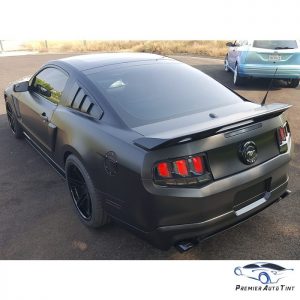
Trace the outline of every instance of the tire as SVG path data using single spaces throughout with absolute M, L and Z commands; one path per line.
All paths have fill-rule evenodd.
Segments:
M 239 74 L 238 64 L 236 64 L 234 71 L 233 82 L 235 86 L 239 86 L 243 84 L 244 82 L 244 78 L 242 78 Z
M 271 282 L 269 275 L 265 272 L 263 272 L 259 274 L 259 281 L 263 284 L 267 284 Z
M 227 54 L 224 60 L 224 70 L 227 72 L 231 71 L 230 70 L 228 66 L 228 56 Z
M 23 138 L 23 130 L 17 119 L 17 118 L 10 104 L 8 103 L 6 103 L 6 107 L 8 122 L 11 130 L 15 138 L 19 139 Z
M 101 193 L 96 189 L 89 175 L 81 161 L 74 155 L 70 155 L 67 159 L 65 165 L 66 177 L 71 196 L 77 213 L 83 223 L 88 227 L 97 228 L 101 227 L 110 222 L 110 218 L 109 217 L 104 210 L 102 205 L 103 197 Z
M 291 88 L 294 88 L 298 87 L 299 83 L 300 80 L 298 79 L 291 79 L 287 81 L 287 86 Z

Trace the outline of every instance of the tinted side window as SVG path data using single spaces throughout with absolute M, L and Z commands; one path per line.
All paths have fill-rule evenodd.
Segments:
M 46 68 L 36 75 L 36 76 L 33 82 L 33 90 L 57 105 L 60 102 L 62 93 L 66 84 L 68 77 L 66 74 L 59 70 L 54 68 Z
M 259 268 L 259 266 L 255 264 L 251 264 L 244 266 L 244 268 L 249 269 L 255 268 Z

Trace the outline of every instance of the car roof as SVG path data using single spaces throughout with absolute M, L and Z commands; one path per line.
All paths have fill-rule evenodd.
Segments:
M 71 66 L 81 71 L 109 65 L 125 63 L 143 61 L 153 60 L 170 59 L 160 55 L 145 53 L 99 53 L 97 54 L 80 55 L 61 59 L 60 59 L 55 62 L 62 62 Z

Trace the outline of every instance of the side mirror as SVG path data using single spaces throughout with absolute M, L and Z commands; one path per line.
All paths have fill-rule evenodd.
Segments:
M 13 88 L 14 92 L 25 92 L 29 90 L 29 83 L 28 81 L 24 81 L 22 82 L 21 82 L 14 84 Z
M 234 47 L 235 45 L 231 42 L 227 42 L 226 45 L 228 47 Z

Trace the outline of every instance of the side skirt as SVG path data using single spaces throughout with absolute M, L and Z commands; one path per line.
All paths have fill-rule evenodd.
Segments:
M 48 162 L 50 166 L 52 166 L 55 171 L 63 178 L 65 179 L 66 178 L 65 171 L 46 154 L 34 141 L 30 138 L 26 132 L 23 132 L 24 136 L 25 136 L 26 140 L 41 156 Z

